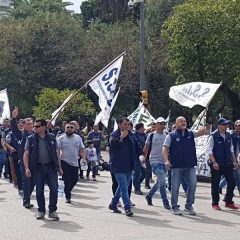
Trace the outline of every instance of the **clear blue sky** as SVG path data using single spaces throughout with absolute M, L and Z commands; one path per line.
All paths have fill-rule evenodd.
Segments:
M 80 12 L 80 6 L 83 1 L 87 1 L 85 0 L 63 0 L 66 2 L 71 2 L 74 4 L 71 6 L 67 8 L 70 10 L 72 10 L 78 13 Z

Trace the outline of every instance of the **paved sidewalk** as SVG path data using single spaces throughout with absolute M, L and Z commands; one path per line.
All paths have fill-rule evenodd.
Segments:
M 111 199 L 111 178 L 109 172 L 100 172 L 101 176 L 97 177 L 97 182 L 81 180 L 75 188 L 71 205 L 66 204 L 63 198 L 59 200 L 58 211 L 61 222 L 52 222 L 47 219 L 42 221 L 35 220 L 35 216 L 37 209 L 37 205 L 34 192 L 33 199 L 34 208 L 30 210 L 23 209 L 21 197 L 17 195 L 17 190 L 4 179 L 0 179 L 0 223 L 1 239 L 15 240 L 22 239 L 40 240 L 65 239 L 91 240 L 93 239 L 104 240 L 144 239 L 148 240 L 165 238 L 169 240 L 175 239 L 194 240 L 202 239 L 207 240 L 217 239 L 218 240 L 238 239 L 240 236 L 240 210 L 236 211 L 226 209 L 221 200 L 222 211 L 215 211 L 211 209 L 210 188 L 209 183 L 198 183 L 195 208 L 197 212 L 197 216 L 190 216 L 185 214 L 182 216 L 175 216 L 163 208 L 158 192 L 153 200 L 154 207 L 147 206 L 144 196 L 138 196 L 132 193 L 132 201 L 137 204 L 134 210 L 135 216 L 129 219 L 123 214 L 113 214 L 107 207 Z M 183 210 L 184 205 L 184 195 L 182 192 L 179 201 Z M 240 202 L 240 198 L 237 196 L 234 200 L 238 205 Z M 46 197 L 48 197 L 48 192 L 46 186 Z M 146 189 L 142 189 L 146 194 Z

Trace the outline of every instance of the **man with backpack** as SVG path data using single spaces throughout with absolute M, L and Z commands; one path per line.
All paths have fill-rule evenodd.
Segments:
M 149 155 L 149 159 L 152 169 L 153 173 L 157 176 L 157 181 L 152 188 L 148 193 L 145 198 L 146 198 L 148 205 L 152 205 L 152 198 L 155 193 L 159 188 L 160 191 L 160 195 L 162 199 L 163 205 L 165 209 L 170 209 L 170 205 L 167 196 L 166 187 L 166 183 L 165 179 L 166 175 L 166 169 L 164 159 L 162 155 L 162 150 L 164 141 L 167 135 L 164 131 L 165 129 L 166 121 L 164 118 L 160 117 L 156 120 L 156 131 L 148 135 L 145 145 L 144 150 L 144 155 L 146 159 L 148 154 Z

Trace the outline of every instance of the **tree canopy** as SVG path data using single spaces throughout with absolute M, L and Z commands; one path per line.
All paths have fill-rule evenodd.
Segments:
M 8 9 L 8 17 L 0 20 L 0 85 L 2 89 L 8 88 L 11 106 L 22 105 L 24 115 L 32 114 L 32 107 L 36 105 L 36 98 L 44 88 L 52 88 L 60 90 L 69 89 L 74 90 L 80 87 L 123 51 L 127 53 L 124 59 L 119 79 L 120 95 L 114 110 L 115 115 L 129 115 L 137 105 L 139 100 L 140 44 L 139 4 L 130 12 L 127 6 L 127 0 L 115 1 L 90 0 L 82 3 L 80 15 L 66 11 L 65 6 L 69 4 L 60 0 L 15 0 L 11 2 L 13 7 Z M 190 118 L 194 115 L 198 114 L 201 108 L 197 107 L 190 109 L 183 107 L 169 99 L 168 94 L 170 87 L 176 84 L 194 81 L 217 82 L 223 81 L 222 88 L 216 96 L 210 110 L 215 117 L 219 111 L 226 117 L 238 118 L 240 114 L 240 98 L 239 94 L 240 86 L 239 60 L 240 54 L 239 34 L 240 22 L 240 5 L 238 1 L 230 0 L 190 0 L 147 0 L 145 5 L 145 77 L 150 97 L 150 110 L 155 117 L 162 116 L 166 117 L 170 109 L 173 117 L 184 114 Z M 89 90 L 88 96 L 97 108 L 96 96 Z

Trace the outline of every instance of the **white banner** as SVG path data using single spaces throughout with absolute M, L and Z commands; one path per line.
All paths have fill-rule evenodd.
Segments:
M 1 122 L 6 118 L 10 119 L 10 111 L 9 102 L 8 98 L 7 89 L 3 89 L 5 90 L 0 91 L 0 122 Z
M 54 126 L 57 119 L 60 113 L 64 111 L 64 107 L 69 101 L 73 95 L 73 93 L 69 95 L 64 101 L 61 106 L 57 109 L 51 114 L 52 116 L 51 122 L 53 126 Z
M 193 82 L 185 84 L 174 86 L 170 88 L 169 95 L 169 97 L 178 102 L 180 105 L 185 106 L 191 108 L 196 105 L 200 105 L 204 107 L 206 107 L 209 103 L 220 86 L 222 84 L 214 84 L 202 82 Z
M 108 124 L 110 117 L 111 112 L 115 104 L 119 94 L 120 90 L 120 87 L 118 91 L 116 94 L 113 99 L 111 103 L 111 107 L 108 107 L 108 105 L 106 105 L 105 109 L 100 112 L 96 117 L 94 124 L 96 125 L 100 122 L 102 122 L 105 127 L 107 128 L 108 126 Z
M 101 109 L 102 110 L 103 110 L 107 107 L 111 108 L 112 103 L 114 96 L 117 83 L 122 63 L 123 60 L 123 56 L 119 58 L 109 66 L 95 78 L 89 83 L 89 85 L 96 94 L 98 95 L 99 99 L 99 105 Z
M 209 156 L 207 148 L 207 142 L 209 135 L 205 135 L 200 137 L 195 138 L 196 149 L 197 159 L 197 165 L 196 172 L 197 176 L 202 176 L 209 177 L 211 176 L 210 172 L 210 168 L 208 164 Z
M 149 112 L 144 106 L 145 105 L 141 105 L 140 109 L 137 116 L 136 117 L 135 122 L 133 122 L 134 127 L 137 123 L 143 123 L 145 128 L 149 128 L 155 120 L 151 114 Z

